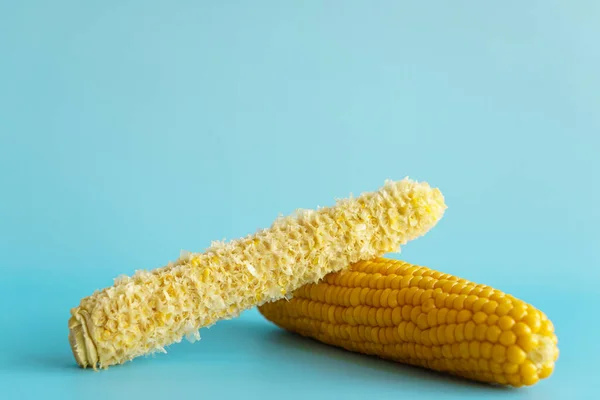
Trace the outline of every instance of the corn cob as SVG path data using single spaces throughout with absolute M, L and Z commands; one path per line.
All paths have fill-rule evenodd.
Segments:
M 377 258 L 370 261 L 361 261 L 340 272 L 328 274 L 322 282 L 306 285 L 294 291 L 292 299 L 263 304 L 259 309 L 266 318 L 282 328 L 352 351 L 454 374 L 474 380 L 515 386 L 532 385 L 551 374 L 559 353 L 552 323 L 542 312 L 520 300 L 495 289 L 423 267 L 385 258 Z
M 398 249 L 399 245 L 424 234 L 441 218 L 446 207 L 441 192 L 425 183 L 419 183 L 407 179 L 397 182 L 388 181 L 380 190 L 353 198 L 336 201 L 336 206 L 315 210 L 300 210 L 294 215 L 277 219 L 270 228 L 228 243 L 215 242 L 203 253 L 183 253 L 177 261 L 152 271 L 138 271 L 131 277 L 118 278 L 112 286 L 81 300 L 80 305 L 71 311 L 69 340 L 77 363 L 82 367 L 108 367 L 151 352 L 164 351 L 164 347 L 179 341 L 185 336 L 192 341 L 199 339 L 198 329 L 211 325 L 220 319 L 231 318 L 244 310 L 271 300 L 276 300 L 305 284 L 317 281 L 330 272 L 337 271 L 358 260 L 371 258 Z

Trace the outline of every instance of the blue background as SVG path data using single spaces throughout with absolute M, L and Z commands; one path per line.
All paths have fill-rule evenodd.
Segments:
M 598 184 L 600 139 L 600 3 L 595 1 L 413 2 L 385 1 L 219 1 L 5 1 L 0 2 L 0 397 L 11 398 L 222 398 L 301 399 L 337 396 L 341 398 L 536 399 L 593 398 L 597 388 L 600 326 L 598 312 L 600 189 Z M 180 249 L 201 251 L 216 239 L 240 237 L 268 225 L 280 213 L 332 204 L 333 199 L 378 188 L 386 178 L 400 179 L 407 175 L 442 188 L 449 207 L 445 217 L 428 236 L 407 245 L 400 258 L 500 288 L 540 307 L 555 323 L 562 351 L 554 376 L 534 387 L 515 390 L 491 387 L 341 351 L 279 331 L 253 310 L 203 331 L 201 343 L 173 345 L 169 352 L 97 373 L 76 369 L 67 340 L 69 309 L 96 289 L 110 285 L 116 275 L 159 266 L 178 257 Z

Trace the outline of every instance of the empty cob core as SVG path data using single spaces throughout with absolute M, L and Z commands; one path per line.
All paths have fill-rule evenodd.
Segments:
M 280 299 L 305 284 L 318 281 L 330 272 L 338 271 L 359 260 L 366 260 L 394 251 L 410 240 L 425 234 L 442 216 L 446 208 L 441 192 L 426 184 L 405 179 L 397 182 L 388 181 L 380 190 L 352 198 L 337 201 L 336 206 L 315 210 L 300 210 L 294 215 L 277 219 L 270 228 L 228 243 L 216 242 L 203 253 L 183 253 L 176 262 L 152 271 L 138 271 L 132 276 L 115 279 L 115 284 L 81 300 L 80 305 L 71 311 L 69 340 L 77 363 L 82 367 L 106 367 L 124 362 L 145 354 L 164 350 L 165 346 L 178 342 L 185 336 L 192 341 L 199 339 L 199 328 L 209 326 L 221 319 L 234 317 L 244 310 L 269 301 Z

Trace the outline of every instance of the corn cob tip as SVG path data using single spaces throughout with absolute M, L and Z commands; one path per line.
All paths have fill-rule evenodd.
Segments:
M 386 187 L 395 186 L 403 187 L 404 191 L 411 192 L 410 203 L 414 216 L 409 221 L 410 226 L 415 224 L 415 235 L 408 238 L 411 240 L 423 235 L 436 225 L 438 221 L 442 218 L 447 208 L 444 196 L 439 188 L 432 187 L 426 182 L 411 181 L 408 177 L 399 182 L 386 181 Z
M 78 365 L 82 368 L 93 367 L 95 370 L 98 362 L 96 347 L 88 332 L 85 321 L 85 317 L 78 313 L 76 313 L 69 321 L 69 341 L 71 349 Z
M 539 343 L 534 348 L 527 353 L 526 357 L 535 367 L 538 375 L 544 375 L 544 369 L 551 367 L 553 369 L 554 363 L 558 357 L 559 349 L 551 337 L 538 334 L 532 334 L 533 341 Z

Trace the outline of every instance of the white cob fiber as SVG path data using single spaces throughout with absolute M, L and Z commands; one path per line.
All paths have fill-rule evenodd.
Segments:
M 362 194 L 359 198 L 339 200 L 335 206 L 316 210 L 300 210 L 294 215 L 277 219 L 270 228 L 228 243 L 216 242 L 203 253 L 183 253 L 176 262 L 152 271 L 137 271 L 133 276 L 116 279 L 114 285 L 81 300 L 80 306 L 71 310 L 69 339 L 77 363 L 82 367 L 106 367 L 124 362 L 145 354 L 164 350 L 165 346 L 178 342 L 185 336 L 192 340 L 199 338 L 198 329 L 214 324 L 217 320 L 235 317 L 242 311 L 267 302 L 277 300 L 303 285 L 314 282 L 357 261 L 370 259 L 398 249 L 403 244 L 426 233 L 442 216 L 446 208 L 442 193 L 426 184 L 405 179 L 397 182 L 389 181 L 379 191 Z

